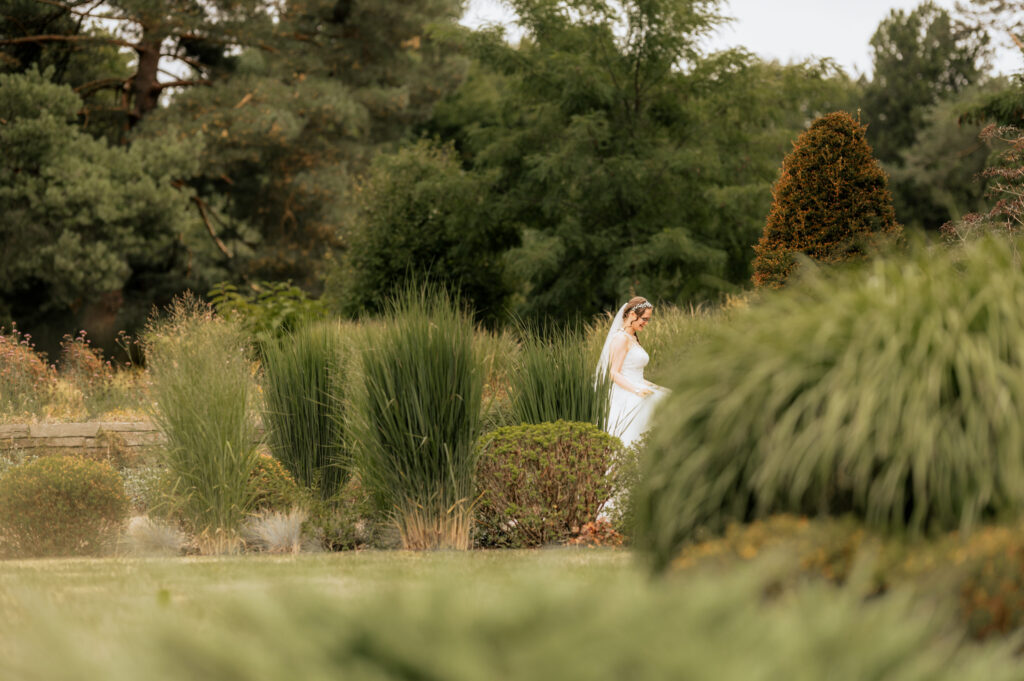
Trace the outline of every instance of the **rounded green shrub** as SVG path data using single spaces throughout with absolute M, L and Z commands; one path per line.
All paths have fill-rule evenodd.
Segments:
M 832 263 L 861 258 L 881 238 L 900 238 L 902 229 L 896 220 L 886 175 L 874 157 L 866 139 L 866 127 L 844 112 L 834 112 L 818 119 L 794 142 L 793 149 L 783 160 L 781 176 L 773 188 L 773 201 L 762 236 L 755 248 L 753 282 L 760 287 L 781 288 L 797 264 L 796 254 L 800 253 L 819 262 Z
M 107 464 L 78 457 L 51 456 L 37 459 L 7 471 L 0 480 L 0 532 L 5 553 L 25 557 L 46 557 L 80 555 L 100 555 L 115 541 L 121 523 L 127 518 L 128 502 L 121 477 Z
M 601 506 L 609 500 L 613 491 L 613 477 L 605 474 L 621 454 L 621 442 L 593 425 L 586 423 L 557 421 L 552 423 L 528 424 L 499 428 L 480 444 L 477 468 L 477 481 L 481 494 L 477 510 L 478 543 L 493 546 L 532 547 L 566 541 L 586 523 L 594 520 Z
M 637 543 L 662 567 L 687 543 L 705 532 L 718 533 L 731 521 L 746 521 L 778 511 L 811 515 L 853 513 L 870 527 L 914 534 L 969 527 L 985 518 L 1014 515 L 1024 508 L 1024 272 L 1007 243 L 989 240 L 952 252 L 922 251 L 914 257 L 876 261 L 860 270 L 812 279 L 737 316 L 711 342 L 695 347 L 671 384 L 674 391 L 659 412 L 644 459 L 637 504 Z

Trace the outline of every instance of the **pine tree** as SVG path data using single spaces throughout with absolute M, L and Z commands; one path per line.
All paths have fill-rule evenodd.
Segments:
M 773 201 L 761 239 L 754 249 L 757 254 L 753 264 L 753 281 L 757 287 L 781 288 L 796 266 L 795 253 L 801 253 L 822 263 L 835 263 L 861 258 L 882 239 L 902 239 L 902 228 L 896 221 L 886 177 L 866 140 L 866 128 L 844 112 L 834 112 L 818 119 L 795 141 L 793 150 L 783 161 L 781 176 L 773 188 Z

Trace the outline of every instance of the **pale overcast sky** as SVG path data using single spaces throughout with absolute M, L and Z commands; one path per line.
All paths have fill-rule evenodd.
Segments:
M 853 76 L 870 70 L 870 39 L 880 22 L 895 8 L 910 10 L 920 4 L 920 0 L 769 0 L 727 0 L 725 13 L 735 18 L 733 22 L 724 26 L 708 45 L 711 50 L 740 45 L 766 58 L 774 58 L 784 62 L 812 56 L 833 58 Z M 515 18 L 499 0 L 471 0 L 462 23 L 472 26 L 488 23 L 508 23 Z M 995 70 L 1002 73 L 1013 73 L 1024 69 L 1024 59 L 1019 52 L 1003 47 L 996 52 Z M 937 5 L 953 8 L 953 0 L 938 0 Z M 997 36 L 1001 43 L 1004 36 Z

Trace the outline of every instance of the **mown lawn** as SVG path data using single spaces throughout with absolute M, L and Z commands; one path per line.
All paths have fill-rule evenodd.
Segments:
M 817 580 L 772 594 L 773 561 L 652 579 L 626 550 L 572 549 L 528 551 L 386 552 L 204 558 L 13 561 L 0 563 L 0 679 L 6 681 L 321 680 L 332 679 L 445 681 L 579 679 L 785 680 L 990 681 L 1024 676 L 1009 643 L 975 644 L 953 631 L 935 607 L 901 591 L 867 599 L 857 585 L 838 589 Z

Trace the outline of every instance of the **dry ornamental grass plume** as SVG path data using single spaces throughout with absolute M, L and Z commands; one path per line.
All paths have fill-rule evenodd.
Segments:
M 783 161 L 781 176 L 773 189 L 773 201 L 762 237 L 755 248 L 753 281 L 757 287 L 781 288 L 795 269 L 800 253 L 822 263 L 835 263 L 862 258 L 885 241 L 902 239 L 902 227 L 897 223 L 885 174 L 873 156 L 866 139 L 866 128 L 844 112 L 835 112 L 818 119 L 795 141 L 793 150 Z

